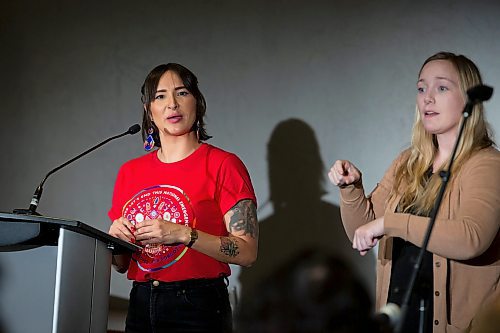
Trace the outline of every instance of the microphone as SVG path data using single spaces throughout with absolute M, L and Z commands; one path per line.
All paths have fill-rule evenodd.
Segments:
M 401 318 L 401 310 L 399 306 L 393 303 L 389 303 L 384 306 L 377 312 L 373 318 L 374 322 L 376 323 L 378 327 L 380 332 L 385 333 L 394 332 L 394 330 L 398 324 Z
M 134 124 L 126 131 L 118 135 L 109 138 L 94 146 L 59 166 L 49 171 L 38 187 L 36 189 L 31 200 L 30 205 L 28 209 L 15 209 L 14 212 L 16 214 L 20 214 L 41 215 L 36 212 L 43 190 L 43 186 L 48 177 L 52 174 L 71 163 L 93 151 L 112 140 L 122 137 L 129 134 L 131 135 L 135 134 L 140 131 L 141 128 L 139 124 Z
M 489 86 L 485 85 L 477 85 L 467 90 L 467 95 L 469 100 L 468 103 L 476 104 L 490 99 L 493 93 L 493 88 Z
M 468 99 L 463 111 L 464 118 L 468 118 L 472 113 L 474 105 L 490 99 L 493 92 L 493 88 L 489 86 L 483 85 L 477 85 L 467 90 L 466 94 L 467 94 Z

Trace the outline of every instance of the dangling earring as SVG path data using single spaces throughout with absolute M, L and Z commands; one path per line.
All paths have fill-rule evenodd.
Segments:
M 154 131 L 153 128 L 149 128 L 148 131 L 148 135 L 144 142 L 144 147 L 145 151 L 149 152 L 150 151 L 154 148 L 155 144 L 155 142 L 152 134 L 153 134 Z
M 196 131 L 197 141 L 200 142 L 200 138 L 199 134 L 200 128 L 200 122 L 198 119 L 196 127 Z

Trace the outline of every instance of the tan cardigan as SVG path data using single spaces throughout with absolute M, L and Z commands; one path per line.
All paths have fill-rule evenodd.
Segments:
M 500 216 L 500 152 L 493 148 L 486 148 L 474 154 L 463 166 L 459 172 L 448 185 L 448 190 L 443 199 L 427 249 L 433 254 L 434 298 L 434 332 L 472 332 L 476 324 L 474 318 L 484 305 L 500 296 L 499 280 L 500 276 L 500 238 L 499 234 Z M 361 182 L 341 189 L 341 210 L 342 220 L 348 237 L 352 241 L 355 230 L 360 226 L 378 217 L 384 216 L 385 231 L 386 235 L 380 240 L 377 263 L 377 289 L 376 305 L 378 309 L 387 302 L 391 271 L 393 237 L 399 237 L 418 246 L 422 245 L 429 218 L 394 212 L 400 197 L 386 203 L 393 184 L 396 167 L 401 159 L 402 153 L 394 162 L 371 194 L 366 198 Z

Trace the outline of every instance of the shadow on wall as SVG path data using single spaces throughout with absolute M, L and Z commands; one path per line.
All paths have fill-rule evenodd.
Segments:
M 257 262 L 251 267 L 241 269 L 240 280 L 242 291 L 241 303 L 245 303 L 248 298 L 259 293 L 258 286 L 262 281 L 273 274 L 276 269 L 305 249 L 319 249 L 344 261 L 359 275 L 363 275 L 364 281 L 370 281 L 366 288 L 373 292 L 375 281 L 375 263 L 372 256 L 361 257 L 352 247 L 344 231 L 340 218 L 340 211 L 338 207 L 322 200 L 322 196 L 326 193 L 324 187 L 326 171 L 320 155 L 319 146 L 312 128 L 300 119 L 289 119 L 278 124 L 270 138 L 267 155 L 270 181 L 270 201 L 274 210 L 273 214 L 260 222 L 259 251 Z

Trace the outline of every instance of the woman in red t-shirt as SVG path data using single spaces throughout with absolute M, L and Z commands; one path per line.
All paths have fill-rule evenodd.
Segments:
M 227 277 L 230 273 L 229 264 L 250 266 L 257 258 L 258 230 L 255 195 L 247 169 L 236 155 L 204 143 L 208 139 L 203 118 L 206 111 L 205 99 L 199 89 L 197 78 L 191 71 L 179 64 L 170 63 L 157 66 L 148 75 L 141 90 L 144 110 L 142 132 L 148 154 L 129 161 L 122 166 L 117 177 L 109 217 L 113 222 L 109 230 L 110 235 L 142 246 L 143 250 L 132 255 L 118 255 L 113 257 L 113 265 L 120 273 L 128 272 L 128 278 L 134 281 L 131 293 L 125 332 L 232 332 L 231 313 L 227 290 Z

